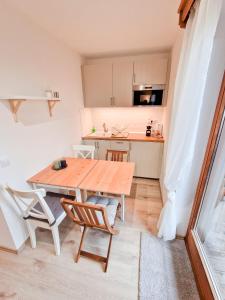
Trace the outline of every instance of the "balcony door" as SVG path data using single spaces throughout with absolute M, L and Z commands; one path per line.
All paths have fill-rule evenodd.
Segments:
M 212 126 L 205 156 L 199 181 L 196 194 L 190 222 L 186 238 L 186 242 L 196 279 L 202 299 L 225 299 L 225 72 L 224 75 Z

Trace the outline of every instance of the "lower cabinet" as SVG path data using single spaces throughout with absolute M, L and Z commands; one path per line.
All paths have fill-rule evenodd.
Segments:
M 136 162 L 135 163 L 135 176 L 140 177 L 144 177 L 148 178 L 159 179 L 160 177 L 162 161 L 163 149 L 163 143 L 151 142 L 131 142 L 130 161 Z
M 95 158 L 104 160 L 106 157 L 106 153 L 107 149 L 122 150 L 129 151 L 129 161 L 135 162 L 135 172 L 134 176 L 139 177 L 144 177 L 148 178 L 159 179 L 160 177 L 162 161 L 163 151 L 163 143 L 151 142 L 121 141 L 99 140 L 84 140 L 83 143 L 87 145 L 94 145 L 96 149 L 95 154 Z

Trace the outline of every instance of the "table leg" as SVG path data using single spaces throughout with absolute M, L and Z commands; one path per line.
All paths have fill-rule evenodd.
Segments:
M 37 189 L 37 185 L 34 183 L 32 183 L 32 186 L 34 190 Z
M 121 196 L 122 207 L 121 210 L 121 217 L 123 223 L 125 220 L 125 196 L 123 193 Z

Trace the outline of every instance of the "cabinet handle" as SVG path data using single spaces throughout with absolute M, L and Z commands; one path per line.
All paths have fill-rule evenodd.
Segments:
M 133 83 L 137 82 L 136 81 L 136 74 L 134 72 L 133 77 Z

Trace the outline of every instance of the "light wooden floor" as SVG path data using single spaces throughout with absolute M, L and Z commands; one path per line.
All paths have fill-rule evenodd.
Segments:
M 130 300 L 138 298 L 139 255 L 140 247 L 140 231 L 150 231 L 156 234 L 156 225 L 162 205 L 159 185 L 159 181 L 143 179 L 134 179 L 132 190 L 131 197 L 126 199 L 126 220 L 123 225 L 118 217 L 116 227 L 120 229 L 119 235 L 114 236 L 112 246 L 111 254 L 107 273 L 103 272 L 101 264 L 91 260 L 81 257 L 78 264 L 74 263 L 73 257 L 77 250 L 80 238 L 80 232 L 78 226 L 73 224 L 67 219 L 60 225 L 61 251 L 61 255 L 58 257 L 54 255 L 54 250 L 51 235 L 48 231 L 38 230 L 37 235 L 37 249 L 32 249 L 28 240 L 25 249 L 18 255 L 8 253 L 4 252 L 0 252 L 0 299 L 41 300 L 61 299 L 92 300 L 128 299 Z M 108 241 L 108 236 L 98 231 L 89 230 L 84 247 L 97 253 L 105 255 L 106 245 Z

